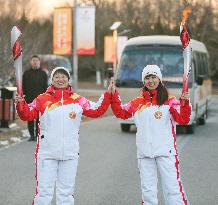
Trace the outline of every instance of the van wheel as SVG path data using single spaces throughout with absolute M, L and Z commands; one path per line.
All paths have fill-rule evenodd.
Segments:
M 130 130 L 130 126 L 132 125 L 128 124 L 121 124 L 121 130 L 124 132 L 129 132 Z
M 204 115 L 199 118 L 198 117 L 197 123 L 198 121 L 198 125 L 205 125 L 206 121 L 206 114 L 204 114 Z
M 206 120 L 208 117 L 208 98 L 206 101 L 206 105 L 205 118 Z
M 185 126 L 185 130 L 186 134 L 193 134 L 194 132 L 194 127 L 195 129 L 194 124 L 190 124 L 192 125 L 187 125 Z

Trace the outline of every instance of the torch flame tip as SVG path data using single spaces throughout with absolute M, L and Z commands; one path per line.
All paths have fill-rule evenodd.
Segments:
M 183 18 L 181 22 L 181 25 L 184 26 L 188 18 L 192 11 L 192 8 L 189 6 L 185 7 L 185 8 L 182 13 L 183 14 Z

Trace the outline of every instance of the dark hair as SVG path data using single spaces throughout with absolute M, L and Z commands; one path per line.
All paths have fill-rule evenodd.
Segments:
M 40 57 L 38 55 L 34 55 L 31 57 L 31 61 L 33 58 L 38 58 L 40 61 Z
M 66 73 L 68 72 L 62 69 L 59 69 L 55 71 L 53 75 L 53 76 L 58 73 L 62 74 L 66 76 L 67 76 L 67 77 L 69 81 L 70 77 L 68 73 Z
M 168 99 L 168 92 L 165 86 L 160 82 L 157 88 L 156 87 L 157 93 L 157 104 L 159 105 L 163 105 Z M 143 88 L 144 91 L 149 91 L 149 90 L 145 85 Z

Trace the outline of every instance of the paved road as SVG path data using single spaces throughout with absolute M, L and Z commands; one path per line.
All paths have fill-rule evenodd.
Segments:
M 134 131 L 130 133 L 121 133 L 119 126 L 114 117 L 108 117 L 82 123 L 80 135 L 80 143 L 81 147 L 78 173 L 76 183 L 76 205 L 140 205 L 140 188 L 136 156 L 135 135 Z M 218 205 L 218 180 L 217 176 L 218 164 L 218 137 L 217 133 L 218 121 L 218 111 L 215 107 L 218 103 L 218 97 L 213 99 L 213 103 L 206 126 L 198 126 L 194 135 L 178 135 L 178 142 L 180 153 L 180 164 L 183 182 L 192 205 Z M 30 205 L 32 200 L 35 187 L 34 174 L 35 174 L 34 157 L 34 149 L 35 143 L 29 142 L 24 142 L 10 148 L 0 151 L 0 205 Z M 161 192 L 160 193 L 160 204 L 163 204 Z

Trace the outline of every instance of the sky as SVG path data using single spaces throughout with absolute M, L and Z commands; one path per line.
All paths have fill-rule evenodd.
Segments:
M 74 1 L 75 0 L 30 0 L 28 5 L 29 7 L 29 12 L 25 14 L 27 15 L 27 16 L 30 20 L 35 19 L 42 18 L 42 19 L 47 17 L 50 16 L 53 11 L 53 10 L 55 7 L 66 6 L 72 6 Z M 211 1 L 212 4 L 218 7 L 218 0 L 205 0 L 205 2 L 207 2 Z M 78 3 L 86 2 L 86 3 L 91 1 L 89 0 L 77 0 Z M 107 1 L 116 1 L 114 0 L 104 0 Z M 192 1 L 200 1 L 198 0 L 189 0 Z M 118 1 L 120 0 L 115 0 Z
M 73 0 L 31 0 L 31 4 L 35 5 L 34 6 L 33 11 L 30 12 L 31 16 L 30 15 L 30 19 L 32 18 L 43 17 L 41 18 L 49 16 L 53 11 L 53 10 L 55 7 L 66 6 L 72 6 L 73 4 Z
M 50 16 L 53 11 L 54 8 L 56 7 L 69 6 L 73 6 L 73 4 L 74 0 L 30 0 L 30 11 L 26 14 L 27 16 L 30 20 L 38 18 L 42 18 L 42 19 L 46 17 Z M 84 3 L 91 4 L 90 2 L 92 1 L 88 0 L 77 0 L 77 3 L 80 4 Z M 116 1 L 120 1 L 118 0 L 103 0 L 106 1 L 111 2 Z
M 30 0 L 30 2 L 34 5 L 34 11 L 32 12 L 30 13 L 34 14 L 33 13 L 35 14 L 31 16 L 33 17 L 38 16 L 42 17 L 46 17 L 50 15 L 52 12 L 54 7 L 67 6 L 72 6 L 74 1 L 75 0 Z M 211 1 L 211 2 L 214 6 L 218 6 L 217 3 L 218 0 L 205 0 L 205 2 L 207 2 Z M 91 2 L 88 0 L 77 0 L 78 3 L 85 2 Z M 193 1 L 197 2 L 199 0 L 191 0 L 193 3 Z M 107 1 L 115 1 L 113 0 L 104 0 Z M 35 11 L 38 10 L 37 14 Z M 35 9 L 35 7 L 37 8 L 39 9 Z M 118 1 L 120 0 L 115 0 Z

